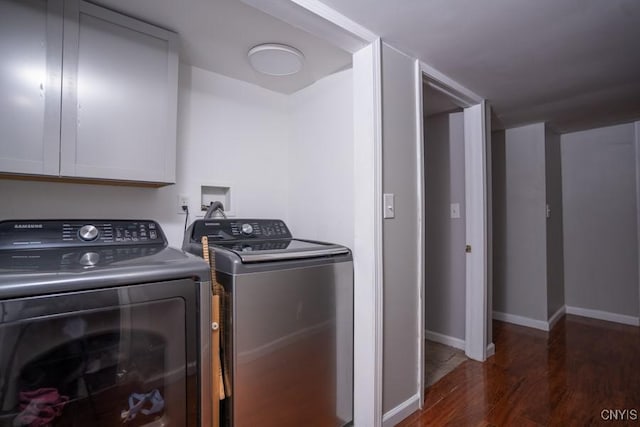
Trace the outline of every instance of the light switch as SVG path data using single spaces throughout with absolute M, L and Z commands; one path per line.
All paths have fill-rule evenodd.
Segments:
M 385 193 L 383 196 L 383 206 L 384 204 L 383 218 L 387 219 L 390 218 L 394 218 L 395 216 L 394 198 L 394 194 L 390 193 Z
M 450 216 L 452 219 L 455 218 L 460 218 L 460 204 L 458 203 L 452 203 L 450 206 Z

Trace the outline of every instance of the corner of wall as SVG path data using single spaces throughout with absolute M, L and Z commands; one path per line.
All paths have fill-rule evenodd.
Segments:
M 493 184 L 496 189 L 495 201 L 504 205 L 496 205 L 496 214 L 504 216 L 503 221 L 495 230 L 502 239 L 496 239 L 495 246 L 498 260 L 503 256 L 494 273 L 497 279 L 494 289 L 494 313 L 501 312 L 516 319 L 529 319 L 540 328 L 539 322 L 546 323 L 548 316 L 547 285 L 547 240 L 545 212 L 546 197 L 545 144 L 545 123 L 535 123 L 529 125 L 506 129 L 504 133 L 504 145 L 501 138 L 496 144 L 497 149 L 504 146 L 503 186 Z
M 392 427 L 396 425 L 420 408 L 420 394 L 416 394 L 404 402 L 384 414 L 382 423 L 383 427 Z
M 498 320 L 504 322 L 526 327 L 537 329 L 544 331 L 549 331 L 549 322 L 546 320 L 540 320 L 514 314 L 495 311 L 493 311 L 493 319 Z

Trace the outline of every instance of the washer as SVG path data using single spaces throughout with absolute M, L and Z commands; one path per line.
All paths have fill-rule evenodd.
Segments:
M 215 259 L 217 281 L 224 287 L 223 358 L 224 372 L 229 378 L 231 396 L 223 401 L 223 425 L 236 427 L 328 426 L 351 425 L 353 417 L 353 276 L 352 256 L 349 249 L 340 245 L 293 238 L 283 220 L 256 219 L 205 219 L 196 221 L 187 229 L 182 249 L 202 256 L 202 236 L 208 236 L 210 256 Z
M 210 272 L 207 264 L 201 259 L 170 247 L 158 223 L 148 220 L 29 220 L 0 222 L 0 426 L 42 425 L 141 426 L 210 426 L 210 365 L 209 312 Z

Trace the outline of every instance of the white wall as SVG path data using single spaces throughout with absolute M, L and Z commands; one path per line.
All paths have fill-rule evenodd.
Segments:
M 441 114 L 429 117 L 425 121 L 424 132 L 425 140 L 426 240 L 425 326 L 428 331 L 465 341 L 466 298 L 465 219 L 465 193 L 464 170 L 465 159 L 464 146 L 464 112 L 448 114 Z M 453 203 L 459 204 L 460 218 L 451 218 L 449 206 Z
M 290 159 L 288 203 L 289 211 L 289 226 L 294 236 L 310 239 L 330 241 L 353 248 L 354 238 L 353 216 L 354 212 L 353 138 L 354 134 L 353 113 L 353 73 L 350 68 L 323 79 L 310 86 L 290 95 Z M 336 381 L 339 385 L 336 401 L 337 415 L 343 420 L 350 420 L 352 409 L 352 397 L 339 394 L 347 391 L 351 394 L 353 377 L 352 368 L 352 346 L 343 343 L 353 342 L 353 331 L 338 327 L 337 349 L 336 372 Z M 350 324 L 353 320 L 353 305 L 351 299 L 338 299 L 335 309 L 338 324 Z
M 172 246 L 182 245 L 184 216 L 177 212 L 177 194 L 187 194 L 190 199 L 191 220 L 200 213 L 200 184 L 223 184 L 231 187 L 233 208 L 237 216 L 274 217 L 287 219 L 288 208 L 289 160 L 289 130 L 288 97 L 236 80 L 200 69 L 183 65 L 180 69 L 180 86 L 178 115 L 177 184 L 158 189 L 115 186 L 4 180 L 0 180 L 0 196 L 4 201 L 0 206 L 0 219 L 17 218 L 145 218 L 159 220 Z
M 101 219 L 124 219 L 128 218 L 151 219 L 158 220 L 173 245 L 181 245 L 183 231 L 182 230 L 184 217 L 177 214 L 174 206 L 177 192 L 175 186 L 156 189 L 116 186 L 5 180 L 3 178 L 0 182 L 0 219 L 54 219 L 58 218 Z
M 353 214 L 354 210 L 353 165 L 353 70 L 348 69 L 327 77 L 308 87 L 290 96 L 291 141 L 290 148 L 288 205 L 289 209 L 289 225 L 294 235 L 304 238 L 335 242 L 353 248 Z
M 339 242 L 351 247 L 353 242 L 353 127 L 351 70 L 346 70 L 326 78 L 292 96 L 286 96 L 243 82 L 197 68 L 181 65 L 180 72 L 177 162 L 177 184 L 157 189 L 118 186 L 0 180 L 0 194 L 5 201 L 0 206 L 0 219 L 17 218 L 146 218 L 158 220 L 168 236 L 171 245 L 180 246 L 182 242 L 184 215 L 177 213 L 177 196 L 182 193 L 189 197 L 190 221 L 200 214 L 200 185 L 222 185 L 231 187 L 232 210 L 237 217 L 271 217 L 289 220 L 294 232 L 305 237 Z
M 180 190 L 190 197 L 190 211 L 200 214 L 200 185 L 222 185 L 231 187 L 231 206 L 224 207 L 233 211 L 237 217 L 275 218 L 288 219 L 288 209 L 290 124 L 288 106 L 288 96 L 266 90 L 257 86 L 197 68 L 185 66 L 181 68 L 178 133 L 179 137 L 177 182 Z
M 564 209 L 565 279 L 566 306 L 595 310 L 638 318 L 639 311 L 637 218 L 636 191 L 636 155 L 634 145 L 634 124 L 626 124 L 566 134 L 561 136 Z
M 189 196 L 190 221 L 204 213 L 200 211 L 200 185 L 221 185 L 231 187 L 231 209 L 236 217 L 281 218 L 289 222 L 294 234 L 308 238 L 338 242 L 353 247 L 353 85 L 351 68 L 327 77 L 291 96 L 282 95 L 253 85 L 194 67 L 181 65 L 178 118 L 177 167 L 177 184 L 157 189 L 120 186 L 58 183 L 0 179 L 0 195 L 4 201 L 0 206 L 0 219 L 19 218 L 146 218 L 159 220 L 173 246 L 182 246 L 184 215 L 178 213 L 177 198 L 180 193 Z

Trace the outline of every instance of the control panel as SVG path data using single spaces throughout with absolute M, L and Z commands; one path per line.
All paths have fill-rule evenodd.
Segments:
M 207 236 L 210 240 L 217 241 L 264 239 L 291 239 L 291 234 L 285 223 L 281 220 L 261 219 L 202 219 L 194 222 L 191 229 L 190 238 L 192 242 L 199 242 L 203 236 Z
M 121 261 L 129 261 L 136 258 L 154 255 L 165 248 L 160 245 L 147 245 L 125 246 L 115 245 L 117 246 L 85 247 L 68 247 L 50 248 L 45 251 L 33 248 L 29 250 L 11 251 L 0 251 L 0 264 L 4 270 L 28 271 L 32 272 L 41 271 L 52 271 L 56 270 L 63 271 L 85 270 L 92 267 L 104 266 Z
M 0 249 L 34 249 L 44 248 L 94 246 L 167 244 L 166 239 L 158 223 L 150 220 L 37 220 L 18 221 L 12 220 L 0 222 Z

